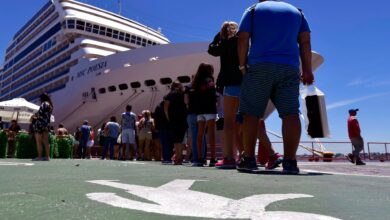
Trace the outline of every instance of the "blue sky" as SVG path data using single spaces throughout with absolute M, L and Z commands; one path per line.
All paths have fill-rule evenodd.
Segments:
M 390 64 L 389 59 L 390 41 L 390 1 L 386 0 L 368 1 L 342 0 L 290 0 L 289 3 L 303 9 L 312 29 L 312 48 L 325 56 L 325 62 L 316 73 L 316 85 L 325 93 L 329 120 L 332 136 L 331 141 L 347 141 L 347 110 L 351 108 L 360 108 L 358 115 L 365 141 L 390 141 L 390 119 L 387 115 L 390 111 Z M 154 28 L 162 28 L 162 32 L 173 42 L 206 41 L 211 41 L 223 21 L 228 20 L 239 22 L 244 9 L 258 1 L 252 0 L 200 0 L 196 1 L 180 0 L 144 0 L 140 1 L 122 0 L 122 14 L 127 17 L 138 21 Z M 45 4 L 47 0 L 17 0 L 13 1 L 4 1 L 0 10 L 0 26 L 2 30 L 0 37 L 0 63 L 3 62 L 5 49 L 12 38 L 13 34 L 21 27 Z M 82 1 L 114 12 L 118 11 L 117 0 L 82 0 Z M 267 121 L 267 125 L 270 130 L 280 133 L 281 124 L 277 114 L 273 114 Z M 308 138 L 303 134 L 303 140 Z

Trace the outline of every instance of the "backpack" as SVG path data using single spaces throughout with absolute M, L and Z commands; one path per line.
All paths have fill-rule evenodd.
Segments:
M 158 105 L 157 105 L 154 111 L 153 116 L 154 121 L 156 129 L 158 130 L 162 128 L 167 122 L 167 121 L 164 110 L 164 101 L 163 101 Z

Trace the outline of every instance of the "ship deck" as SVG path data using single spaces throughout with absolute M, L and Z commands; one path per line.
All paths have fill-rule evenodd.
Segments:
M 176 219 L 211 219 L 202 217 L 203 212 L 199 212 L 199 218 L 178 216 L 192 211 L 193 203 L 184 204 L 177 215 L 168 215 L 162 211 L 155 213 L 140 211 L 142 204 L 156 204 L 141 196 L 136 196 L 118 188 L 86 182 L 94 180 L 115 180 L 125 184 L 149 187 L 158 187 L 172 181 L 180 179 L 189 180 L 196 180 L 190 187 L 190 191 L 201 192 L 200 197 L 196 199 L 201 201 L 210 195 L 217 195 L 222 198 L 237 200 L 254 195 L 271 194 L 303 194 L 313 196 L 309 198 L 300 198 L 271 202 L 265 208 L 265 213 L 281 213 L 283 219 L 289 219 L 289 212 L 309 213 L 323 215 L 341 219 L 389 219 L 390 196 L 390 163 L 368 162 L 366 166 L 358 166 L 345 162 L 303 162 L 299 163 L 302 173 L 296 176 L 281 175 L 279 171 L 251 174 L 239 173 L 235 170 L 218 170 L 209 167 L 197 168 L 186 166 L 163 165 L 157 162 L 104 161 L 95 159 L 89 160 L 78 160 L 54 159 L 49 162 L 33 162 L 29 160 L 6 159 L 0 161 L 0 213 L 1 219 Z M 138 208 L 129 209 L 116 207 L 89 199 L 87 193 L 110 192 L 122 197 L 127 201 L 135 200 Z M 154 197 L 160 197 L 158 190 L 153 193 Z M 268 195 L 264 197 L 273 200 L 275 195 Z M 183 192 L 178 198 L 188 198 Z M 175 210 L 175 204 L 170 203 L 171 210 Z

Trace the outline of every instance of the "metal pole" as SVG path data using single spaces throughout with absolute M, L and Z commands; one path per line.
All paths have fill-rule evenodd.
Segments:
M 366 158 L 364 145 L 363 147 L 363 158 L 365 161 Z M 368 143 L 367 144 L 368 146 Z
M 389 160 L 388 156 L 387 147 L 387 143 L 385 143 L 385 148 L 386 160 Z
M 370 143 L 368 142 L 367 144 L 369 157 L 369 160 L 373 160 L 371 158 L 370 147 Z
M 315 156 L 314 151 L 314 142 L 310 143 L 312 144 L 312 154 L 313 160 Z

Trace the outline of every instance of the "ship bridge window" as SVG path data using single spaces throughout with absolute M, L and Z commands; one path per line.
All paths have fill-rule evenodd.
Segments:
M 137 45 L 141 45 L 141 39 L 142 41 L 141 37 L 137 37 L 136 45 L 137 43 Z
M 88 23 L 86 23 L 86 29 L 84 29 L 88 32 L 92 32 L 92 24 Z
M 99 34 L 105 36 L 106 34 L 106 27 L 102 27 L 101 25 Z
M 77 20 L 76 25 L 76 29 L 80 30 L 84 30 L 85 22 L 83 21 Z
M 153 79 L 149 80 L 145 80 L 145 85 L 149 87 L 151 86 L 155 86 L 156 83 L 155 80 L 151 80 Z
M 117 87 L 119 87 L 119 90 L 127 90 L 128 89 L 128 85 L 126 84 L 121 84 Z
M 131 43 L 135 44 L 136 42 L 136 37 L 137 36 L 133 35 L 131 37 Z
M 119 40 L 124 40 L 124 35 L 126 35 L 122 32 L 119 32 Z
M 130 34 L 127 34 L 126 32 L 125 36 L 125 40 L 126 42 L 130 42 Z
M 62 21 L 61 26 L 63 29 L 66 29 L 66 21 Z M 9 51 L 10 50 L 5 51 L 8 53 Z M 9 47 L 8 49 L 10 49 Z
M 170 78 L 161 78 L 160 81 L 161 84 L 166 85 L 170 85 L 172 83 L 172 79 Z
M 136 89 L 136 88 L 140 88 L 141 87 L 141 83 L 139 82 L 131 82 L 130 84 L 131 88 Z
M 188 76 L 181 76 L 177 77 L 177 80 L 181 83 L 187 83 L 191 82 L 191 78 Z
M 98 90 L 100 94 L 102 94 L 106 93 L 106 89 L 105 88 L 101 88 Z
M 106 36 L 108 37 L 112 37 L 112 32 L 113 30 L 109 28 L 107 28 Z
M 97 25 L 93 25 L 93 33 L 98 34 L 99 32 L 99 26 Z
M 68 29 L 74 29 L 75 27 L 75 20 L 69 20 L 68 19 L 67 24 Z
M 142 46 L 145 47 L 146 45 L 147 40 L 146 39 L 142 39 Z
M 113 37 L 114 39 L 118 39 L 118 32 L 119 31 L 115 30 L 113 32 Z
M 108 89 L 109 92 L 115 92 L 116 91 L 116 87 L 114 86 L 109 86 Z
M 148 45 L 152 45 L 152 43 L 149 39 L 147 43 Z

